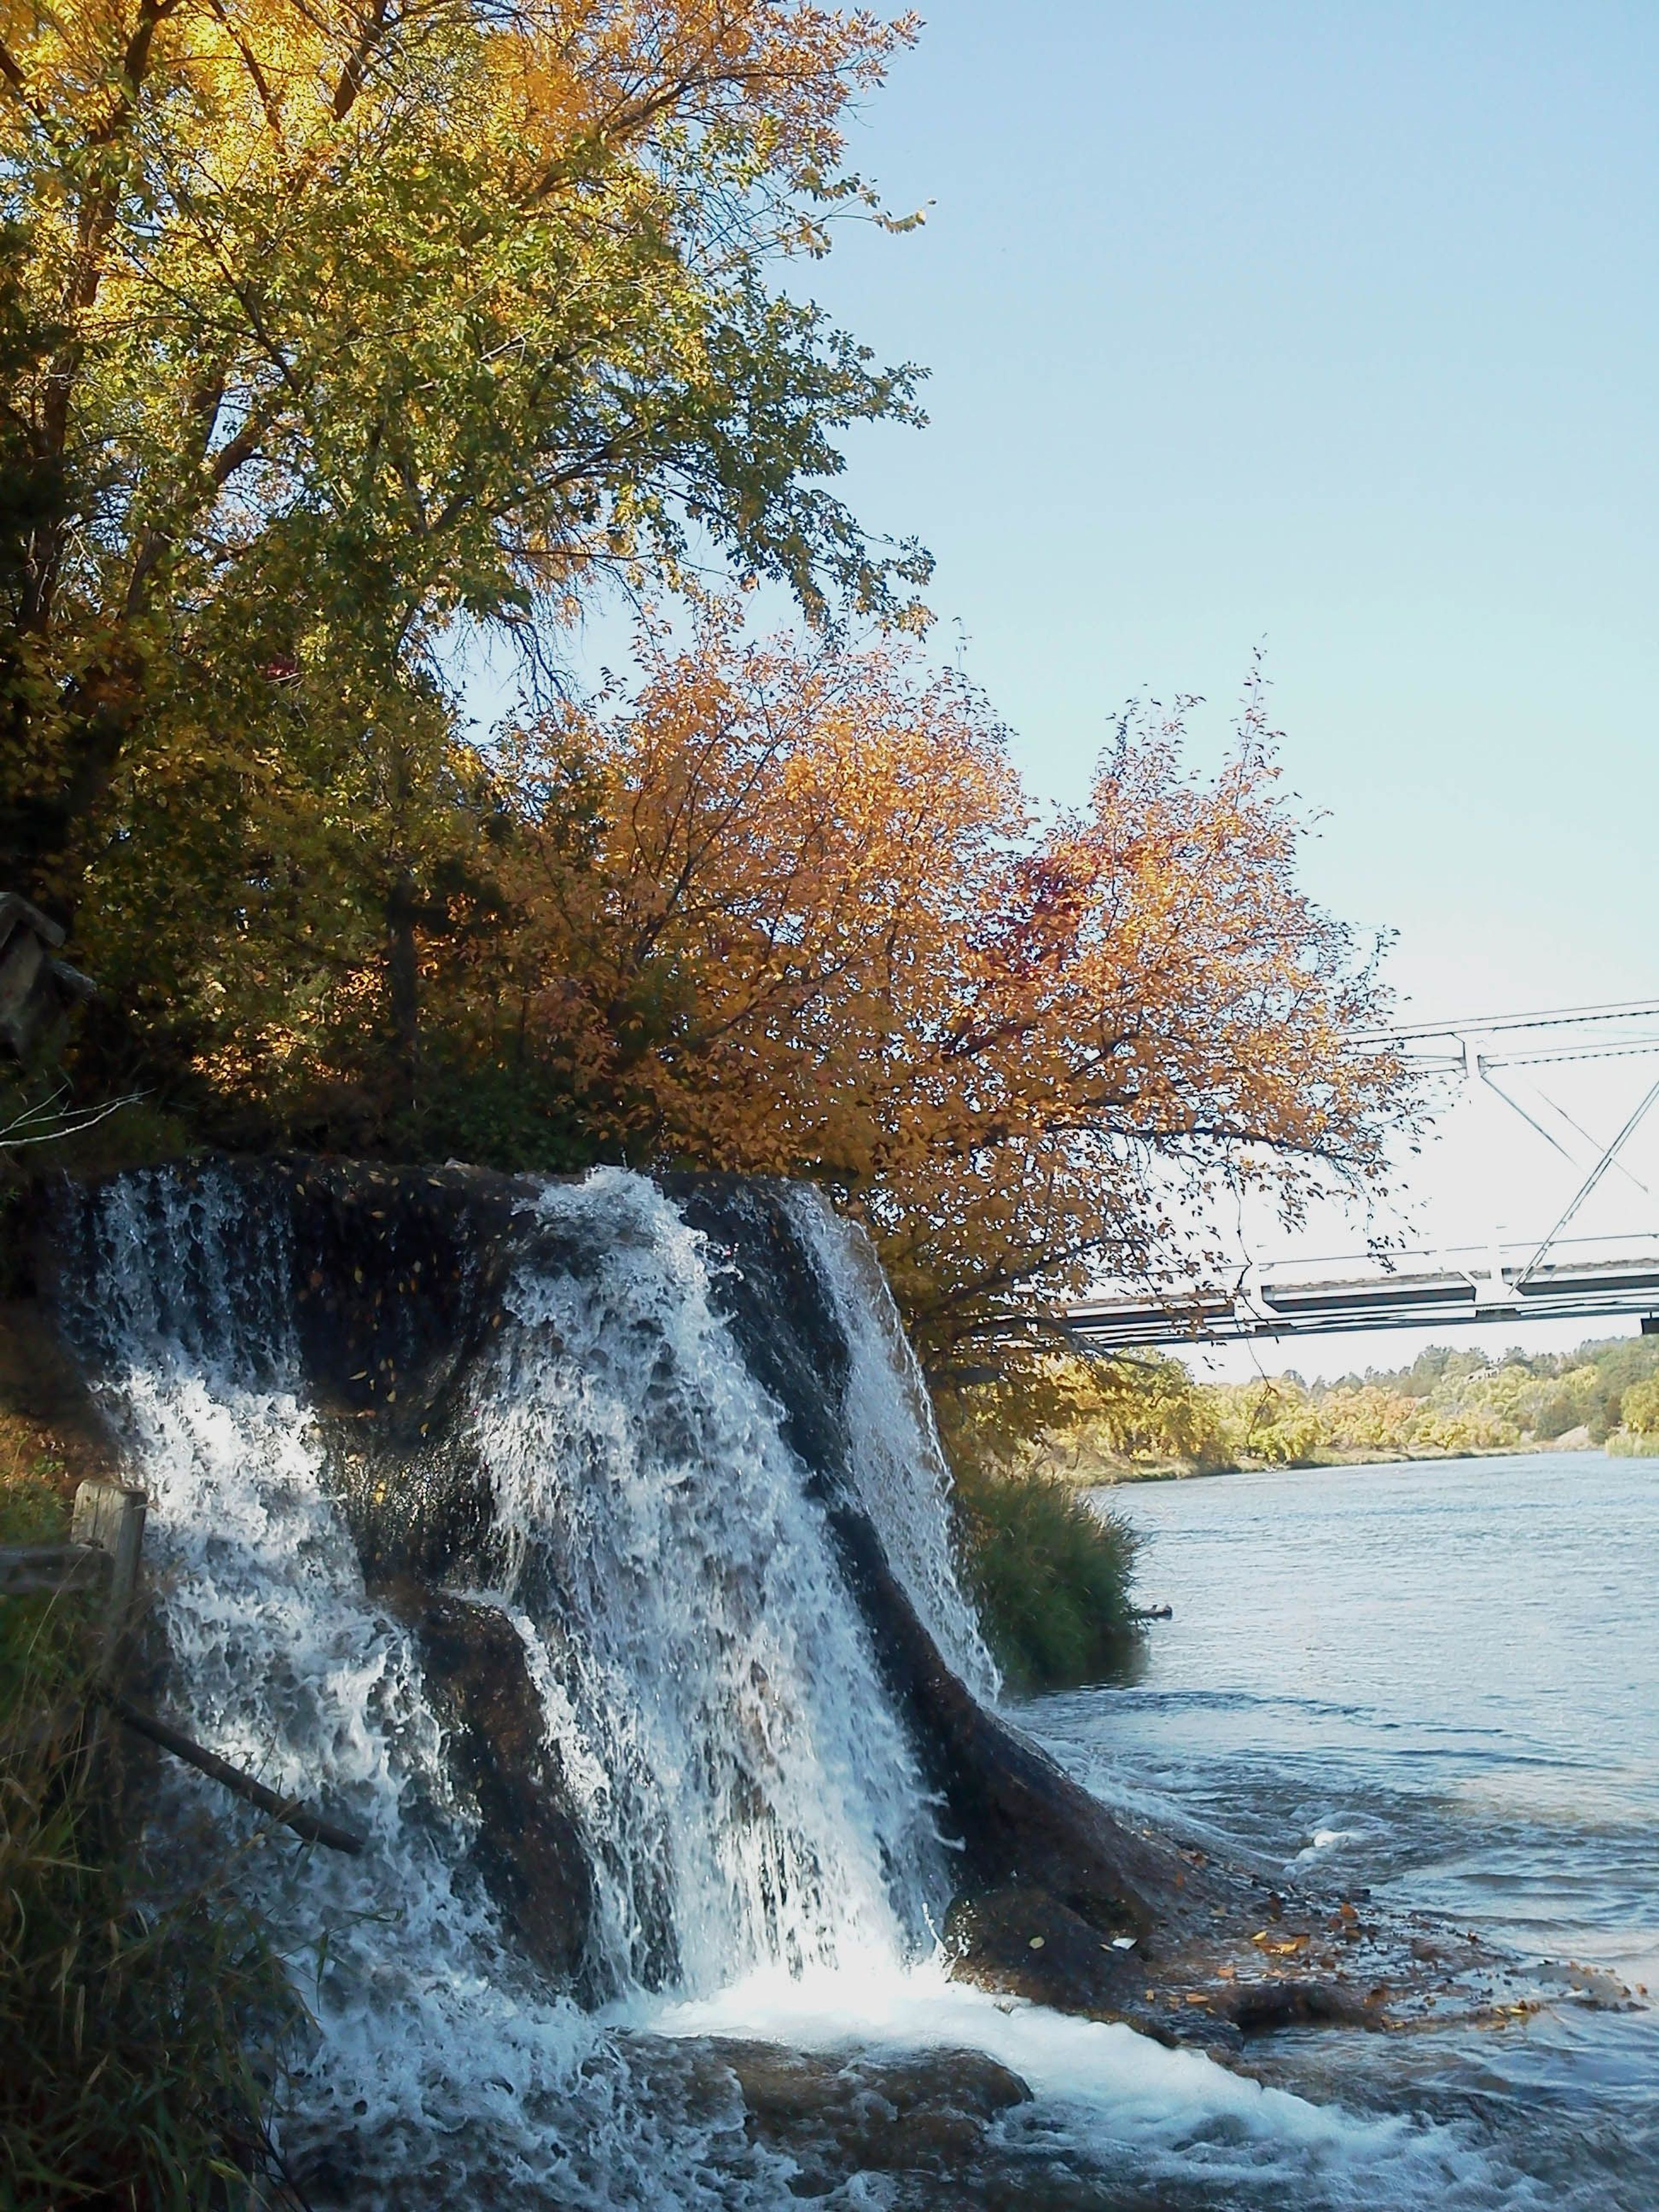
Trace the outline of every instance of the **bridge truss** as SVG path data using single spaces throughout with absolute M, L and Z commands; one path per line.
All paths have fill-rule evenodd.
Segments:
M 1581 1173 L 1574 1194 L 1544 1236 L 1521 1243 L 1502 1241 L 1495 1230 L 1482 1247 L 1414 1247 L 1242 1267 L 1234 1279 L 1213 1285 L 1170 1279 L 1107 1293 L 1066 1308 L 1063 1325 L 1079 1347 L 1094 1351 L 1224 1342 L 1453 1322 L 1640 1316 L 1644 1332 L 1659 1333 L 1659 1230 L 1606 1238 L 1568 1236 L 1586 1202 L 1609 1176 L 1623 1178 L 1654 1206 L 1654 1193 L 1632 1173 L 1625 1157 L 1631 1140 L 1659 1102 L 1658 1076 L 1618 1130 L 1604 1142 L 1533 1083 L 1533 1104 L 1516 1097 L 1507 1073 L 1597 1060 L 1659 1056 L 1659 1000 L 1402 1026 L 1356 1038 L 1355 1051 L 1397 1050 L 1426 1074 L 1489 1091 Z

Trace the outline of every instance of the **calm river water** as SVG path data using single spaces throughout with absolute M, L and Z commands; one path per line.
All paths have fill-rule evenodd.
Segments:
M 1451 2122 L 1478 2137 L 1519 2201 L 1613 2212 L 1659 2212 L 1659 1462 L 1578 1454 L 1250 1474 L 1119 1489 L 1102 1496 L 1146 1534 L 1139 1586 L 1147 1602 L 1172 1604 L 1174 1620 L 1152 1627 L 1138 1680 L 1035 1702 L 1020 1717 L 1092 1787 L 1316 1886 L 1368 1887 L 1378 1904 L 1442 1917 L 1544 1968 L 1547 2008 L 1521 2026 L 1383 2038 L 1313 2033 L 1294 2039 L 1281 2079 L 1319 2099 Z M 1612 1985 L 1583 1967 L 1651 1990 L 1656 2008 L 1611 2008 Z

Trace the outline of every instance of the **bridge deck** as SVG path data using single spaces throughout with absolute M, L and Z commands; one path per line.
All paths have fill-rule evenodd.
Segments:
M 1085 1301 L 1067 1308 L 1062 1317 L 1067 1333 L 1084 1347 L 1098 1349 L 1164 1346 L 1430 1325 L 1639 1316 L 1659 1327 L 1659 1252 L 1633 1261 L 1575 1263 L 1503 1269 L 1502 1289 L 1494 1276 L 1456 1270 L 1372 1275 L 1346 1279 L 1259 1283 L 1236 1292 L 1212 1289 L 1158 1297 L 1127 1296 Z

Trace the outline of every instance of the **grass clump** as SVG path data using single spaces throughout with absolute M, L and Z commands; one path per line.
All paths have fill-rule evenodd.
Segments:
M 1057 1688 L 1102 1679 L 1121 1663 L 1135 1634 L 1129 1597 L 1139 1539 L 1121 1515 L 1097 1512 L 1070 1486 L 1041 1473 L 1007 1471 L 970 1462 L 957 1469 L 957 1494 L 965 1567 L 988 1640 L 1011 1686 L 1023 1692 Z
M 88 1716 L 94 1658 L 92 1621 L 82 1601 L 40 1597 L 0 1600 L 0 2212 L 78 2207 L 132 2212 L 224 2212 L 279 2201 L 264 2118 L 296 2009 L 286 1977 L 254 1917 L 235 1899 L 222 1862 L 194 1885 L 161 1895 L 152 1869 L 125 1844 L 115 1811 L 113 1761 L 94 1751 Z M 14 1466 L 0 1485 L 0 1542 L 49 1540 L 66 1534 L 67 1508 L 50 1468 Z
M 1137 1633 L 1130 1597 L 1140 1539 L 1123 1516 L 1091 1507 L 1073 1474 L 1045 1459 L 1040 1445 L 1074 1413 L 1074 1376 L 1085 1364 L 1049 1358 L 970 1378 L 936 1380 L 933 1395 L 940 1436 L 954 1478 L 959 1554 L 966 1583 L 977 1603 L 983 1632 L 1010 1686 L 1021 1692 L 1057 1689 L 1102 1680 L 1116 1672 L 1133 1650 Z

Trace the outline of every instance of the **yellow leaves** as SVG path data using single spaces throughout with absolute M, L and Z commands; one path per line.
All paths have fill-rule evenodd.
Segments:
M 1304 1933 L 1285 1937 L 1267 1929 L 1256 1932 L 1249 1940 L 1267 1955 L 1275 1957 L 1292 1957 L 1305 1952 L 1310 1947 L 1310 1938 Z
M 60 0 L 51 9 L 7 0 L 0 15 L 14 108 L 94 133 L 118 131 L 151 100 L 186 100 L 210 137 L 197 149 L 210 173 L 225 155 L 245 161 L 251 143 L 279 150 L 296 181 L 307 173 L 319 145 L 340 133 L 422 131 L 451 149 L 491 153 L 493 167 L 524 191 L 546 190 L 573 179 L 597 147 L 623 153 L 668 131 L 685 135 L 716 125 L 748 138 L 759 165 L 806 189 L 811 174 L 832 173 L 842 152 L 836 122 L 849 96 L 878 82 L 889 54 L 914 34 L 914 23 L 769 0 L 525 0 L 508 14 L 463 0 L 408 0 L 392 7 L 271 0 Z

